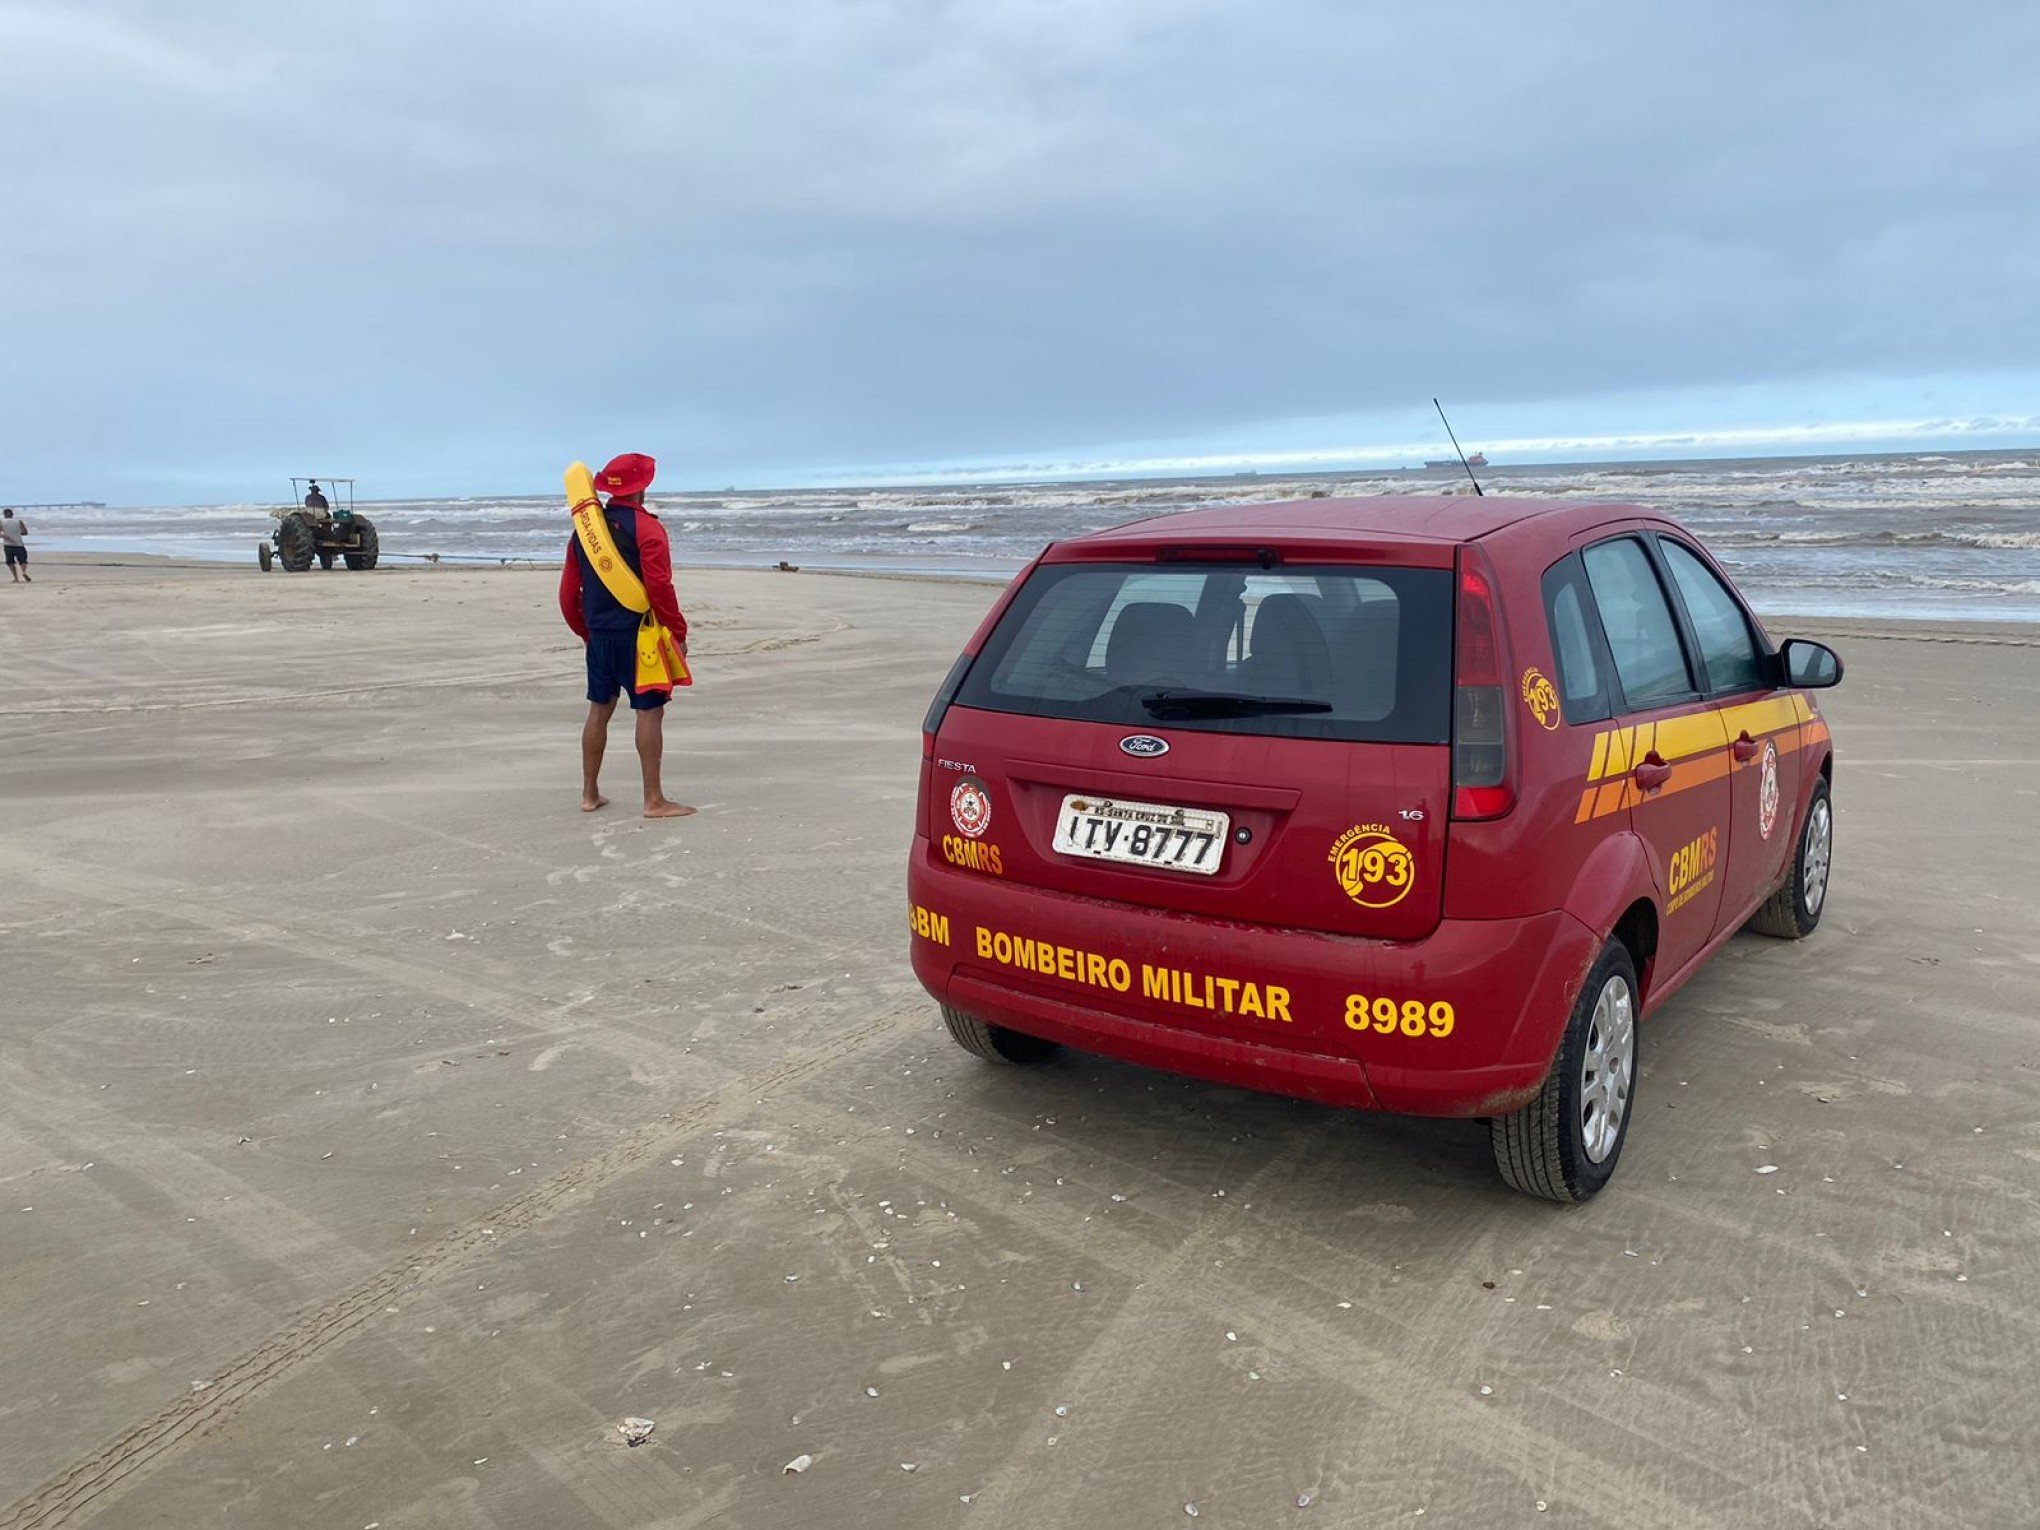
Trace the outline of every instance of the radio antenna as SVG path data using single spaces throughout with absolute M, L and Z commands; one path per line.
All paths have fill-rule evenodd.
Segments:
M 1434 396 L 1433 403 L 1446 429 L 1455 451 L 1465 468 L 1477 496 L 1482 496 L 1483 492 L 1447 418 L 1438 399 Z

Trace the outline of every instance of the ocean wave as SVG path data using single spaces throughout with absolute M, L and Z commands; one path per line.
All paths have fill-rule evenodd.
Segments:
M 1965 609 L 2025 616 L 2040 608 L 2040 453 L 2026 452 L 1839 459 L 1747 459 L 1709 462 L 1499 466 L 1480 475 L 1491 495 L 1640 504 L 1674 515 L 1719 552 L 1739 580 L 1785 611 L 1803 599 L 1884 611 Z M 1299 500 L 1315 495 L 1360 498 L 1466 490 L 1460 472 L 1351 468 L 1331 471 L 1082 482 L 971 482 L 675 492 L 654 497 L 683 564 L 911 558 L 956 567 L 1024 562 L 1047 543 L 1127 521 L 1198 507 Z M 481 495 L 360 501 L 361 511 L 378 521 L 389 558 L 556 561 L 569 533 L 564 507 L 555 495 Z M 52 511 L 37 524 L 53 552 L 66 537 L 95 551 L 125 548 L 245 559 L 273 527 L 268 504 Z
M 1903 572 L 1894 576 L 1890 582 L 1914 588 L 1995 596 L 2014 595 L 2040 595 L 2040 579 L 1995 579 L 1947 576 Z
M 1945 529 L 1910 530 L 1843 528 L 1794 528 L 1771 531 L 1736 528 L 1707 532 L 1707 540 L 1718 545 L 1754 548 L 1773 545 L 1824 547 L 1957 547 L 2008 551 L 2040 548 L 2040 531 L 2008 531 Z

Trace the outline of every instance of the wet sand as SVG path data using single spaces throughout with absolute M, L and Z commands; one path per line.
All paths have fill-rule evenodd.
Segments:
M 906 968 L 902 882 L 923 706 L 990 594 L 982 587 L 733 572 L 683 576 L 702 682 L 670 722 L 668 788 L 702 815 L 650 825 L 630 813 L 635 763 L 618 724 L 601 815 L 577 813 L 578 656 L 543 573 L 71 570 L 52 558 L 32 591 L 0 587 L 0 1360 L 0 1526 L 1052 1526 L 1301 1525 L 1905 1526 L 2022 1524 L 2040 1495 L 2040 1022 L 2040 653 L 2033 629 L 1930 633 L 1819 620 L 1778 631 L 1847 631 L 1848 683 L 1827 703 L 1839 746 L 1837 879 L 1824 928 L 1804 946 L 1742 936 L 1646 1030 L 1637 1122 L 1617 1181 L 1590 1207 L 1562 1211 L 1504 1191 L 1477 1125 L 1344 1114 L 1078 1057 L 1035 1071 L 989 1069 L 950 1046 Z M 629 1414 L 657 1420 L 650 1443 L 628 1450 L 614 1426 Z

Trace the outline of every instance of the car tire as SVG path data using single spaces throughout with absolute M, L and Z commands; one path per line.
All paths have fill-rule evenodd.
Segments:
M 945 1025 L 952 1039 L 967 1051 L 988 1061 L 1008 1065 L 1035 1065 L 1052 1059 L 1061 1050 L 1058 1043 L 984 1022 L 946 1005 L 941 1005 L 941 1011 Z
M 1827 779 L 1818 778 L 1803 821 L 1789 879 L 1749 920 L 1746 928 L 1771 937 L 1798 940 L 1810 935 L 1820 922 L 1829 888 L 1833 832 L 1831 796 Z
M 1634 1112 L 1640 998 L 1633 958 L 1622 944 L 1611 939 L 1603 948 L 1581 988 L 1552 1067 L 1538 1095 L 1515 1113 L 1490 1120 L 1491 1146 L 1500 1175 L 1514 1190 L 1561 1203 L 1583 1203 L 1601 1190 L 1615 1171 Z

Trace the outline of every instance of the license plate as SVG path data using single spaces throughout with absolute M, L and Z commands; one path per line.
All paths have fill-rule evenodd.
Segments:
M 1065 796 L 1052 848 L 1062 854 L 1203 875 L 1219 871 L 1230 822 L 1227 814 L 1213 811 L 1076 795 Z

